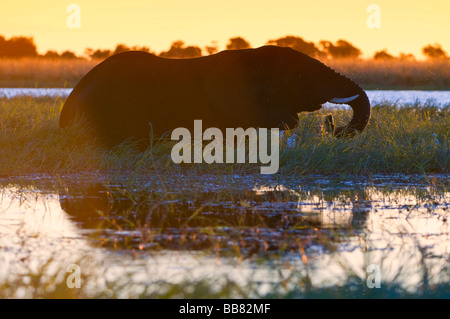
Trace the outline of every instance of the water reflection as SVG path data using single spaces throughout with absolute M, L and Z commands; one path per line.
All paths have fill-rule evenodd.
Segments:
M 349 191 L 337 190 L 325 190 L 304 191 L 284 188 L 276 190 L 268 188 L 260 188 L 229 193 L 218 196 L 218 192 L 197 192 L 194 198 L 176 198 L 151 191 L 132 194 L 124 193 L 123 189 L 109 189 L 100 183 L 69 188 L 62 191 L 59 196 L 61 207 L 81 228 L 97 230 L 103 244 L 116 247 L 140 249 L 149 248 L 155 249 L 200 250 L 219 246 L 221 252 L 235 251 L 237 247 L 246 257 L 262 252 L 298 249 L 299 241 L 329 234 L 333 231 L 342 231 L 340 236 L 357 235 L 364 229 L 371 208 L 371 204 L 366 190 L 357 188 Z
M 149 192 L 128 197 L 118 190 L 107 189 L 102 183 L 69 188 L 61 191 L 59 196 L 61 208 L 71 216 L 85 228 L 98 228 L 96 223 L 109 218 L 121 217 L 132 214 L 135 221 L 142 224 L 148 222 L 152 225 L 167 227 L 181 227 L 186 225 L 194 227 L 214 225 L 218 222 L 224 225 L 233 224 L 238 214 L 245 227 L 251 227 L 264 225 L 270 228 L 276 228 L 282 226 L 288 228 L 301 222 L 308 225 L 322 228 L 341 227 L 351 227 L 358 229 L 363 228 L 368 213 L 372 207 L 366 189 L 354 189 L 350 191 L 335 190 L 321 191 L 294 191 L 289 189 L 277 190 L 260 188 L 253 190 L 242 190 L 230 195 L 235 198 L 219 199 L 216 192 L 206 192 L 196 193 L 196 199 L 167 199 L 164 194 Z M 191 218 L 194 212 L 212 217 L 208 218 Z M 336 214 L 335 209 L 340 207 L 344 208 L 340 214 Z M 220 221 L 212 218 L 220 215 Z M 334 213 L 329 215 L 331 207 Z
M 413 287 L 423 281 L 424 273 L 436 279 L 449 262 L 449 229 L 448 225 L 450 192 L 423 185 L 409 186 L 362 185 L 353 183 L 337 186 L 332 183 L 293 185 L 288 183 L 235 190 L 210 191 L 192 189 L 181 192 L 167 190 L 163 193 L 151 188 L 131 189 L 97 183 L 74 183 L 56 190 L 34 187 L 20 188 L 8 186 L 2 189 L 0 220 L 0 279 L 26 273 L 26 269 L 36 272 L 43 265 L 53 264 L 52 272 L 63 269 L 70 263 L 87 263 L 103 281 L 128 278 L 124 273 L 132 273 L 146 282 L 178 282 L 187 279 L 224 276 L 243 283 L 256 278 L 268 285 L 277 285 L 289 274 L 306 271 L 314 286 L 339 284 L 351 273 L 366 278 L 365 270 L 369 264 L 381 265 L 384 281 L 395 279 Z M 255 257 L 268 257 L 266 265 L 255 262 Z

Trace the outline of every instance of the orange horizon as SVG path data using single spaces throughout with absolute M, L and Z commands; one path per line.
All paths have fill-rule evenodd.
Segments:
M 371 58 L 375 52 L 386 49 L 390 54 L 397 56 L 401 53 L 411 53 L 418 59 L 423 59 L 422 48 L 429 44 L 439 43 L 445 51 L 450 52 L 450 20 L 446 17 L 450 9 L 450 2 L 443 0 L 429 0 L 425 2 L 418 0 L 379 0 L 375 1 L 355 0 L 343 0 L 338 3 L 328 0 L 314 2 L 298 0 L 280 0 L 275 3 L 268 0 L 230 0 L 225 3 L 203 0 L 192 0 L 188 2 L 181 0 L 131 0 L 126 2 L 110 0 L 89 1 L 83 0 L 57 1 L 42 0 L 37 3 L 31 0 L 18 0 L 0 4 L 0 33 L 7 38 L 21 36 L 33 37 L 40 55 L 51 49 L 60 52 L 68 50 L 82 57 L 86 48 L 101 49 L 114 49 L 115 45 L 122 43 L 128 46 L 146 46 L 155 52 L 161 52 L 169 49 L 172 42 L 182 40 L 188 45 L 195 45 L 203 49 L 215 40 L 219 49 L 223 51 L 229 38 L 241 36 L 254 47 L 262 46 L 270 40 L 290 35 L 298 36 L 309 42 L 317 43 L 321 40 L 335 42 L 340 39 L 347 40 L 362 51 L 362 58 Z M 370 10 L 373 3 L 379 10 L 379 25 L 369 25 L 369 20 L 376 12 Z M 77 13 L 72 4 L 79 8 L 79 26 L 72 15 Z M 74 24 L 68 25 L 69 18 Z
M 5 40 L 9 40 L 12 38 L 25 37 L 33 40 L 34 45 L 35 44 L 37 52 L 39 56 L 44 56 L 46 53 L 51 51 L 60 54 L 60 55 L 65 52 L 70 52 L 76 54 L 76 58 L 89 58 L 89 55 L 85 52 L 89 49 L 94 50 L 108 50 L 113 53 L 117 46 L 121 45 L 125 45 L 129 49 L 135 48 L 137 51 L 143 47 L 149 49 L 149 52 L 158 55 L 169 50 L 171 46 L 161 51 L 156 51 L 152 50 L 151 46 L 146 45 L 142 46 L 132 45 L 128 45 L 124 43 L 118 43 L 110 48 L 85 48 L 82 54 L 77 54 L 73 50 L 67 49 L 60 50 L 52 49 L 51 48 L 44 52 L 39 50 L 39 45 L 35 42 L 33 37 L 17 35 L 10 38 L 5 38 Z M 184 42 L 184 47 L 191 46 L 198 47 L 202 52 L 203 57 L 208 54 L 205 48 L 192 43 L 186 43 L 180 39 L 172 42 L 173 43 L 180 41 Z M 369 60 L 374 58 L 374 56 L 367 56 L 364 51 L 361 50 L 361 54 L 358 58 Z M 417 58 L 414 54 L 406 52 L 401 52 L 401 54 L 411 54 L 415 60 L 422 60 L 424 59 Z M 428 45 L 437 45 L 443 49 L 439 43 L 428 43 L 424 45 L 424 47 Z M 288 36 L 292 36 L 301 38 L 307 42 L 312 42 L 304 39 L 300 36 L 292 35 L 285 35 Z M 319 43 L 314 43 L 317 47 L 320 51 L 322 49 Z M 386 49 L 381 49 L 375 52 L 383 51 L 392 54 Z M 217 52 L 227 49 L 217 47 Z M 357 45 L 348 41 L 349 43 L 359 49 L 358 45 Z M 399 58 L 401 57 L 393 54 L 391 55 L 395 58 Z M 252 45 L 250 44 L 250 48 L 258 48 Z M 268 45 L 269 40 L 262 45 Z M 0 33 L 0 39 L 2 36 Z M 232 39 L 228 39 L 228 42 Z M 270 40 L 276 40 L 275 38 Z M 448 52 L 444 50 L 446 54 Z M 343 39 L 338 39 L 341 40 L 347 40 Z M 208 45 L 211 46 L 212 44 Z

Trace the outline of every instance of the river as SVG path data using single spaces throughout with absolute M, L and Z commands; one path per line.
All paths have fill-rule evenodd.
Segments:
M 401 105 L 418 103 L 422 104 L 426 103 L 430 103 L 437 106 L 445 106 L 450 105 L 450 91 L 430 91 L 408 90 L 366 90 L 367 94 L 372 105 L 374 105 L 386 102 L 391 104 L 396 103 Z M 10 98 L 16 96 L 27 95 L 36 97 L 43 96 L 55 96 L 66 97 L 71 93 L 72 89 L 70 88 L 0 88 L 0 97 L 5 97 Z

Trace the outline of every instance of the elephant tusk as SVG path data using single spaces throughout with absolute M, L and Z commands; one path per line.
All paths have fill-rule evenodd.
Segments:
M 359 95 L 356 95 L 351 97 L 345 98 L 334 98 L 330 100 L 330 102 L 335 103 L 347 103 L 352 101 L 359 97 Z

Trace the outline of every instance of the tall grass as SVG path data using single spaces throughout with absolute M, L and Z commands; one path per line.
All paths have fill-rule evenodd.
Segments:
M 32 88 L 36 87 L 43 88 L 51 88 L 55 87 L 68 88 L 74 87 L 85 74 L 101 61 L 97 60 L 73 59 L 56 59 L 34 58 L 23 58 L 21 59 L 0 59 L 0 87 L 23 87 Z
M 396 60 L 335 59 L 322 61 L 326 64 L 345 75 L 350 77 L 366 89 L 413 89 L 436 90 L 450 90 L 450 59 L 441 59 L 422 61 Z M 74 87 L 85 74 L 96 65 L 101 62 L 100 60 L 68 59 L 25 58 L 23 59 L 0 59 L 0 87 L 62 87 L 66 88 Z
M 388 89 L 395 90 L 404 89 L 427 90 L 450 90 L 450 59 L 439 59 L 422 61 L 400 60 L 384 60 L 339 59 L 323 61 L 337 71 L 351 78 L 358 83 L 365 89 Z
M 376 105 L 369 125 L 365 131 L 352 139 L 336 139 L 325 132 L 323 125 L 326 115 L 331 112 L 338 125 L 348 123 L 352 114 L 349 109 L 325 109 L 312 113 L 300 113 L 299 127 L 289 132 L 286 136 L 295 135 L 295 147 L 286 147 L 286 139 L 282 140 L 280 158 L 280 174 L 325 174 L 420 173 L 448 173 L 450 169 L 450 147 L 449 143 L 450 125 L 449 107 L 439 108 L 432 105 L 415 105 L 402 107 L 397 105 Z M 131 143 L 120 145 L 113 149 L 105 149 L 95 143 L 95 138 L 80 124 L 64 130 L 58 128 L 59 115 L 64 99 L 58 98 L 42 98 L 19 97 L 11 99 L 0 98 L 0 176 L 13 176 L 31 174 L 46 174 L 57 175 L 82 172 L 95 173 L 128 172 L 139 175 L 165 171 L 228 174 L 238 172 L 259 173 L 260 164 L 174 164 L 171 160 L 170 153 L 173 142 L 159 141 L 155 138 L 150 148 L 143 152 L 137 151 Z
M 286 171 L 294 171 L 302 173 L 341 174 L 400 173 L 425 173 L 429 172 L 446 173 L 450 172 L 450 124 L 449 107 L 441 109 L 431 105 L 419 105 L 401 106 L 389 104 L 373 106 L 373 114 L 369 125 L 364 132 L 351 139 L 336 139 L 324 133 L 322 123 L 327 110 L 309 114 L 301 113 L 299 127 L 290 133 L 296 136 L 296 147 L 286 149 L 281 155 L 281 163 Z M 337 109 L 330 112 L 342 123 L 347 123 L 350 119 L 350 111 L 342 109 Z
M 145 183 L 140 185 L 118 186 L 114 184 L 102 185 L 92 181 L 87 185 L 75 181 L 47 184 L 41 180 L 19 183 L 14 195 L 26 209 L 46 195 L 59 194 L 60 206 L 79 228 L 97 231 L 88 233 L 88 238 L 97 240 L 100 246 L 118 251 L 124 261 L 122 265 L 127 265 L 130 254 L 137 259 L 137 268 L 131 267 L 118 276 L 112 277 L 105 275 L 112 263 L 103 263 L 104 256 L 92 256 L 82 249 L 83 258 L 71 260 L 57 250 L 53 257 L 37 266 L 27 258 L 0 280 L 0 298 L 299 298 L 449 298 L 449 271 L 444 252 L 435 255 L 430 247 L 434 242 L 424 241 L 428 248 L 422 247 L 423 232 L 417 233 L 413 215 L 427 209 L 422 217 L 439 219 L 444 228 L 435 235 L 445 237 L 448 180 L 437 181 L 430 179 L 430 184 L 392 190 L 382 185 L 377 191 L 371 186 L 353 185 L 334 189 L 339 180 L 320 188 L 321 181 L 316 180 L 310 185 L 298 178 L 295 190 L 265 192 L 243 191 L 244 187 L 231 191 L 225 184 L 219 192 L 206 193 L 200 189 L 209 189 L 210 183 L 197 177 L 188 181 L 189 190 L 165 189 L 159 184 Z M 337 247 L 344 244 L 346 248 L 363 249 L 364 259 L 377 251 L 383 252 L 379 264 L 388 270 L 397 265 L 388 258 L 397 244 L 383 249 L 366 250 L 371 240 L 379 240 L 377 227 L 372 228 L 375 239 L 363 238 L 364 224 L 353 224 L 358 220 L 370 224 L 366 214 L 358 211 L 358 204 L 373 203 L 372 213 L 386 220 L 381 224 L 391 224 L 390 214 L 376 211 L 380 207 L 415 225 L 411 230 L 387 235 L 399 238 L 411 257 L 416 247 L 421 253 L 421 260 L 411 268 L 399 266 L 397 273 L 382 278 L 381 289 L 367 288 L 365 263 L 355 268 L 340 259 Z M 188 268 L 182 281 L 167 281 L 158 277 L 148 269 L 143 273 L 139 272 L 141 261 L 157 258 L 160 250 L 173 249 L 192 252 L 200 250 L 199 256 L 215 255 L 217 260 L 237 266 L 248 261 L 254 265 L 255 275 L 239 280 L 231 274 L 191 276 Z M 154 175 L 162 167 L 159 158 L 167 152 L 165 142 L 143 153 L 136 152 L 128 145 L 105 151 L 93 146 L 91 138 L 72 131 L 58 131 L 47 136 L 59 135 L 81 144 L 78 153 L 81 158 L 91 155 L 93 168 L 107 170 L 105 162 L 110 162 L 111 167 L 134 171 L 151 171 Z M 314 253 L 329 254 L 337 260 L 345 273 L 338 283 L 314 283 Z M 345 223 L 328 228 L 316 220 L 319 210 L 312 214 L 308 208 L 291 210 L 290 205 L 310 200 L 332 214 L 352 211 L 352 226 Z M 311 123 L 310 127 L 296 130 L 300 137 L 307 136 L 324 141 L 328 139 L 320 130 L 319 115 L 316 119 L 310 114 L 301 117 L 302 124 Z M 66 269 L 68 261 L 81 265 L 81 289 L 68 289 L 66 280 L 69 274 Z M 289 258 L 296 255 L 300 246 L 308 252 L 308 261 L 298 264 Z M 256 276 L 257 270 L 264 267 L 274 271 L 267 283 Z M 40 99 L 38 103 L 59 110 L 61 100 Z M 417 284 L 409 285 L 403 281 L 411 272 L 422 274 Z M 81 165 L 81 161 L 68 161 L 66 165 L 73 169 Z M 55 130 L 51 114 L 46 122 L 49 131 Z M 410 196 L 417 198 L 405 207 L 402 199 Z M 360 240 L 347 246 L 348 235 Z M 26 235 L 22 246 L 29 252 L 28 239 Z M 66 142 L 60 148 L 71 150 L 71 144 Z M 430 114 L 419 108 L 420 118 Z M 408 245 L 408 240 L 417 239 L 417 244 Z M 66 169 L 61 166 L 54 171 L 60 172 Z M 203 185 L 199 188 L 195 183 L 199 180 Z M 171 179 L 178 181 L 181 176 L 175 176 Z M 22 98 L 24 103 L 34 100 Z M 380 197 L 380 192 L 385 192 L 386 197 Z M 387 114 L 397 107 L 391 106 Z M 39 140 L 35 148 L 43 145 Z M 207 166 L 201 166 L 205 170 L 212 170 Z M 84 131 L 80 125 L 77 131 Z M 239 266 L 232 270 L 239 272 Z
M 75 168 L 78 172 L 87 171 L 94 172 L 99 168 L 101 159 L 101 150 L 95 144 L 95 139 L 89 136 L 86 129 L 79 125 L 62 132 L 58 126 L 58 120 L 63 101 L 58 98 L 42 98 L 22 97 L 9 100 L 5 98 L 0 99 L 0 166 L 0 176 L 16 176 L 24 174 L 34 174 L 63 173 Z

